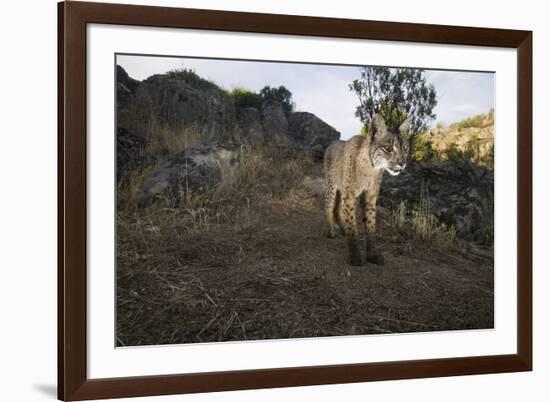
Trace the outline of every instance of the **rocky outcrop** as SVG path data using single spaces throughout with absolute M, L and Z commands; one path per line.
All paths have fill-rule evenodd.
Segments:
M 159 168 L 146 177 L 143 182 L 138 202 L 141 207 L 149 205 L 157 201 L 162 201 L 170 205 L 176 206 L 191 193 L 198 193 L 213 189 L 222 183 L 228 183 L 238 167 L 240 163 L 241 146 L 238 144 L 213 142 L 215 143 L 195 145 L 176 155 Z
M 130 172 L 138 170 L 143 167 L 145 163 L 144 158 L 145 140 L 143 135 L 138 133 L 132 132 L 121 127 L 117 128 L 117 180 L 120 181 L 127 177 Z
M 130 102 L 134 93 L 139 85 L 139 81 L 131 78 L 123 68 L 117 65 L 116 69 L 117 85 L 117 108 L 120 109 L 126 108 Z
M 289 145 L 289 130 L 287 117 L 280 102 L 276 101 L 265 101 L 261 107 L 261 113 L 262 125 L 264 133 L 264 143 L 272 143 L 279 146 Z
M 117 65 L 117 114 L 119 126 L 117 136 L 117 176 L 119 183 L 132 172 L 140 171 L 166 160 L 163 165 L 144 178 L 139 195 L 139 205 L 145 206 L 162 199 L 174 205 L 191 193 L 198 193 L 210 190 L 223 183 L 239 164 L 241 144 L 261 145 L 278 151 L 282 148 L 307 153 L 317 160 L 322 160 L 325 149 L 333 141 L 339 139 L 340 133 L 311 113 L 301 112 L 285 112 L 281 102 L 269 99 L 254 107 L 237 107 L 231 94 L 211 82 L 203 79 L 191 71 L 185 70 L 151 76 L 143 81 L 133 80 L 121 67 Z M 166 135 L 188 134 L 190 129 L 195 145 L 170 157 L 170 152 L 163 153 L 154 147 L 146 148 L 146 140 L 154 144 L 163 142 Z M 144 136 L 124 127 L 143 127 Z M 166 125 L 170 130 L 161 130 Z
M 321 160 L 325 149 L 333 141 L 339 139 L 340 133 L 311 113 L 301 112 L 285 113 L 283 106 L 280 102 L 273 100 L 266 100 L 258 107 L 237 107 L 231 95 L 216 85 L 192 73 L 154 75 L 143 81 L 131 79 L 121 66 L 117 66 L 117 91 L 118 121 L 120 126 L 135 127 L 137 122 L 147 121 L 154 117 L 156 124 L 166 125 L 177 130 L 191 130 L 203 138 L 205 143 L 213 141 L 224 142 L 241 142 L 300 150 L 309 153 L 317 160 Z
M 338 140 L 340 136 L 339 132 L 313 114 L 306 112 L 292 112 L 287 115 L 284 111 L 281 103 L 276 101 L 269 101 L 262 104 L 261 111 L 253 107 L 244 108 L 239 110 L 238 122 L 244 141 L 254 144 L 263 144 L 287 147 L 306 152 L 315 160 L 319 161 L 323 159 L 324 152 L 331 142 Z
M 492 241 L 494 176 L 492 170 L 461 160 L 450 160 L 441 162 L 425 163 L 411 163 L 401 175 L 397 176 L 385 175 L 381 188 L 380 205 L 396 210 L 403 199 L 411 209 L 418 205 L 422 198 L 427 204 L 430 214 L 434 215 L 441 223 L 455 227 L 458 237 L 462 239 L 486 243 Z
M 209 139 L 214 138 L 218 141 L 230 140 L 232 131 L 236 124 L 235 110 L 232 100 L 225 92 L 213 84 L 209 85 L 197 85 L 192 82 L 162 74 L 152 76 L 141 82 L 135 93 L 135 102 L 142 109 L 152 114 L 163 124 L 179 129 L 190 128 Z
M 258 109 L 254 107 L 247 107 L 239 109 L 238 114 L 238 124 L 241 130 L 242 136 L 242 140 L 248 143 L 257 144 L 263 144 L 265 137 L 262 124 L 260 113 Z
M 292 140 L 310 153 L 314 160 L 322 160 L 326 149 L 332 142 L 340 139 L 340 133 L 331 126 L 326 123 L 313 114 L 306 112 L 295 112 L 290 114 L 289 119 L 289 135 Z
M 457 151 L 465 153 L 470 157 L 471 161 L 479 163 L 485 157 L 493 153 L 494 141 L 494 110 L 490 110 L 488 114 L 482 114 L 447 126 L 439 125 L 437 127 L 419 135 L 419 138 L 425 142 L 430 143 L 432 149 L 439 155 L 445 158 L 450 152 Z

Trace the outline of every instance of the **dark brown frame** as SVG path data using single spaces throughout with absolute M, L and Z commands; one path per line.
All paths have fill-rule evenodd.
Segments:
M 525 31 L 371 21 L 187 9 L 96 3 L 71 2 L 58 3 L 58 398 L 62 400 L 77 400 L 279 387 L 491 373 L 526 371 L 532 370 L 532 31 Z M 120 378 L 88 379 L 86 372 L 86 86 L 86 27 L 87 23 L 94 23 L 301 35 L 500 47 L 517 49 L 518 173 L 517 203 L 518 242 L 517 289 L 518 305 L 517 354 L 391 362 L 321 366 Z

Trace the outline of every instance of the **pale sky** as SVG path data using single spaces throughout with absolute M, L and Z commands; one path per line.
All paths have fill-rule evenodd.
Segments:
M 348 84 L 359 77 L 359 67 L 312 64 L 285 63 L 165 57 L 117 55 L 117 64 L 121 65 L 133 79 L 143 80 L 154 74 L 161 74 L 173 69 L 180 68 L 192 69 L 200 76 L 228 90 L 240 86 L 257 92 L 266 85 L 277 87 L 283 85 L 291 91 L 297 111 L 310 111 L 342 133 L 342 139 L 346 139 L 360 132 L 361 124 L 354 111 L 359 103 L 357 96 L 349 90 Z M 426 78 L 435 86 L 438 96 L 438 102 L 435 112 L 437 116 L 432 125 L 440 121 L 449 124 L 480 113 L 485 113 L 494 106 L 494 73 L 433 70 L 426 70 Z

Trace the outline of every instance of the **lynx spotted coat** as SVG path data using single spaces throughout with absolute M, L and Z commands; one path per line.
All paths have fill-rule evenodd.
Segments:
M 366 241 L 366 258 L 368 262 L 383 265 L 384 257 L 377 251 L 375 243 L 376 207 L 384 169 L 393 175 L 397 175 L 405 168 L 409 149 L 409 142 L 406 137 L 412 119 L 410 115 L 397 129 L 388 129 L 383 118 L 377 114 L 372 119 L 366 136 L 355 136 L 346 141 L 338 141 L 331 144 L 327 149 L 324 156 L 324 170 L 326 182 L 325 207 L 326 217 L 326 235 L 331 238 L 335 236 L 335 219 L 347 238 L 350 264 L 355 265 L 361 265 L 362 261 L 357 219 L 359 215 L 365 227 Z

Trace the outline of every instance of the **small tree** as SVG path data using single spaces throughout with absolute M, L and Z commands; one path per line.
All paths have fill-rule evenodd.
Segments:
M 437 117 L 433 110 L 437 103 L 437 94 L 433 85 L 428 83 L 423 69 L 377 67 L 362 67 L 360 71 L 361 77 L 350 84 L 349 88 L 357 94 L 360 104 L 356 110 L 356 115 L 364 125 L 368 126 L 374 114 L 379 113 L 383 116 L 388 125 L 397 126 L 409 115 L 413 115 L 410 133 L 414 136 L 428 129 L 430 121 Z

